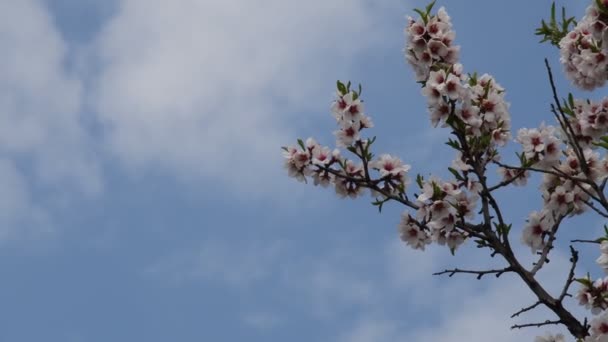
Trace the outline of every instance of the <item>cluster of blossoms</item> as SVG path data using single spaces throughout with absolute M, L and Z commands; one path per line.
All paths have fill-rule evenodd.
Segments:
M 591 186 L 585 182 L 577 181 L 581 179 L 593 182 L 600 183 L 608 177 L 608 160 L 605 155 L 602 159 L 592 143 L 599 140 L 604 134 L 608 133 L 608 98 L 600 103 L 570 99 L 571 105 L 565 108 L 571 114 L 568 123 L 573 132 L 566 132 L 550 126 L 541 125 L 539 129 L 519 129 L 517 140 L 522 146 L 522 161 L 535 167 L 552 172 L 545 173 L 540 187 L 544 205 L 541 213 L 532 213 L 529 219 L 530 223 L 523 232 L 522 241 L 536 251 L 544 246 L 544 239 L 549 233 L 548 229 L 557 218 L 584 212 L 590 199 Z M 572 146 L 572 142 L 567 137 L 575 138 L 575 142 L 581 149 L 586 165 L 581 165 L 581 160 Z M 505 179 L 513 178 L 517 171 L 513 170 L 507 170 L 500 168 Z M 544 225 L 534 224 L 538 217 L 543 217 Z M 567 146 L 564 151 L 560 146 L 562 142 Z M 525 184 L 521 176 L 519 184 Z
M 543 217 L 544 225 L 540 226 L 530 223 L 523 232 L 522 241 L 536 251 L 544 246 L 543 240 L 549 233 L 548 228 L 558 219 L 568 215 L 577 215 L 582 213 L 587 209 L 590 198 L 589 193 L 592 189 L 590 185 L 578 179 L 587 179 L 593 182 L 600 183 L 608 177 L 608 159 L 605 157 L 601 159 L 599 153 L 589 148 L 583 149 L 583 154 L 586 164 L 587 174 L 583 169 L 578 157 L 572 148 L 568 148 L 563 152 L 564 158 L 551 163 L 552 173 L 545 173 L 540 188 L 543 200 L 543 207 L 540 214 L 535 212 L 530 215 L 529 222 L 537 222 L 537 217 Z
M 361 140 L 360 133 L 363 129 L 374 127 L 370 118 L 364 114 L 364 107 L 363 103 L 359 97 L 360 93 L 346 88 L 340 81 L 338 84 L 338 91 L 336 95 L 336 99 L 332 105 L 332 114 L 335 118 L 339 126 L 338 130 L 334 132 L 337 140 L 337 145 L 341 147 L 351 146 L 356 142 Z
M 357 155 L 363 162 L 356 163 L 341 156 L 340 150 L 319 145 L 313 138 L 309 138 L 304 142 L 300 140 L 297 146 L 284 147 L 285 166 L 289 175 L 300 181 L 306 181 L 307 177 L 311 177 L 316 185 L 326 187 L 333 185 L 337 194 L 343 198 L 347 197 L 355 198 L 363 194 L 366 188 L 372 189 L 372 195 L 378 197 L 401 194 L 405 192 L 408 181 L 407 173 L 411 167 L 398 158 L 384 153 L 374 160 L 368 150 L 373 141 L 368 139 L 362 140 L 360 133 L 363 129 L 373 127 L 371 119 L 364 114 L 363 103 L 360 98 L 360 91 L 350 90 L 350 84 L 346 85 L 338 81 L 338 91 L 337 96 L 331 107 L 332 114 L 337 121 L 339 129 L 334 132 L 338 146 L 346 148 Z M 379 178 L 372 180 L 369 174 L 370 170 L 377 170 Z
M 487 137 L 493 143 L 503 147 L 510 138 L 510 117 L 508 111 L 509 104 L 504 100 L 504 89 L 496 82 L 492 76 L 485 74 L 480 77 L 465 75 L 462 66 L 458 61 L 459 46 L 453 46 L 452 42 L 455 36 L 449 17 L 444 8 L 439 8 L 437 15 L 427 14 L 417 21 L 410 18 L 408 27 L 406 31 L 408 35 L 406 51 L 406 58 L 415 71 L 417 80 L 424 84 L 422 92 L 427 98 L 431 121 L 433 125 L 450 123 L 454 129 L 461 130 L 469 139 Z M 487 145 L 482 147 L 487 150 Z
M 451 19 L 443 7 L 438 10 L 437 15 L 431 16 L 427 15 L 417 20 L 408 16 L 408 24 L 405 31 L 408 38 L 406 52 L 406 59 L 413 68 L 416 76 L 416 81 L 424 81 L 428 78 L 433 66 L 438 64 L 453 65 L 458 61 L 460 49 L 460 46 L 451 45 L 455 38 L 455 33 L 452 29 Z
M 592 187 L 588 184 L 580 182 L 572 179 L 584 179 L 584 173 L 577 157 L 572 149 L 568 149 L 564 152 L 566 156 L 564 160 L 559 160 L 552 166 L 555 173 L 545 173 L 540 188 L 542 193 L 543 205 L 541 212 L 532 212 L 529 217 L 527 225 L 522 234 L 522 242 L 530 247 L 534 251 L 542 249 L 545 244 L 544 240 L 549 235 L 551 227 L 562 218 L 568 215 L 582 214 L 586 209 L 590 198 L 588 194 Z M 588 148 L 584 154 L 591 179 L 595 181 L 603 179 L 608 176 L 608 169 L 599 160 L 599 155 Z
M 599 3 L 601 9 L 595 1 L 587 8 L 586 14 L 573 30 L 566 35 L 559 43 L 560 51 L 560 60 L 564 67 L 567 77 L 577 86 L 583 89 L 592 90 L 605 84 L 608 77 L 608 33 L 606 30 L 607 23 L 606 6 L 608 2 L 604 0 Z
M 576 296 L 580 305 L 584 306 L 588 309 L 595 315 L 596 315 L 608 308 L 608 303 L 607 299 L 608 295 L 608 278 L 601 278 L 593 282 L 588 278 L 577 279 L 582 285 Z
M 427 181 L 419 180 L 422 193 L 418 195 L 416 203 L 418 207 L 416 218 L 407 213 L 403 214 L 399 227 L 401 239 L 413 248 L 424 250 L 425 246 L 433 242 L 443 245 L 447 245 L 452 251 L 456 250 L 464 241 L 467 235 L 455 227 L 457 223 L 474 217 L 478 199 L 479 183 L 474 182 L 459 184 L 455 182 L 446 182 L 436 179 L 432 179 Z
M 597 316 L 591 321 L 589 335 L 584 340 L 584 342 L 604 342 L 608 341 L 608 311 L 605 309 L 608 309 L 608 277 L 603 279 L 599 279 L 594 282 L 592 282 L 589 277 L 576 280 L 583 285 L 575 297 L 579 300 L 579 304 L 584 306 Z
M 598 142 L 604 135 L 608 134 L 608 97 L 599 102 L 580 100 L 581 99 L 572 100 L 572 108 L 570 110 L 573 115 L 569 118 L 569 122 L 577 142 L 584 147 L 593 147 L 592 142 Z
M 459 60 L 460 47 L 453 44 L 455 37 L 450 18 L 443 7 L 434 14 L 430 14 L 434 1 L 424 12 L 416 9 L 421 19 L 408 18 L 406 60 L 414 69 L 416 80 L 422 84 L 433 126 L 450 127 L 455 138 L 447 143 L 459 152 L 449 168 L 457 180 L 445 181 L 432 177 L 426 180 L 419 176 L 417 180 L 420 191 L 413 202 L 406 194 L 410 166 L 388 153 L 375 157 L 369 150 L 375 139 L 362 139 L 362 130 L 373 127 L 371 119 L 366 115 L 361 93 L 340 82 L 330 110 L 338 125 L 335 135 L 336 145 L 353 153 L 359 159 L 355 162 L 342 156 L 340 150 L 320 145 L 312 137 L 284 149 L 285 165 L 290 176 L 302 181 L 312 178 L 315 185 L 332 186 L 340 197 L 356 198 L 368 189 L 377 200 L 374 204 L 380 206 L 390 199 L 399 201 L 416 210 L 415 214 L 404 212 L 398 227 L 401 240 L 413 248 L 423 250 L 431 243 L 448 246 L 453 253 L 470 235 L 478 237 L 476 227 L 468 223 L 475 218 L 477 203 L 483 195 L 486 225 L 493 223 L 487 212 L 492 209 L 501 217 L 499 209 L 487 205 L 492 191 L 509 184 L 526 185 L 531 170 L 545 173 L 540 187 L 544 204 L 541 210 L 530 213 L 522 234 L 522 242 L 534 252 L 545 248 L 565 216 L 583 213 L 597 188 L 592 184 L 608 179 L 608 159 L 595 151 L 597 146 L 608 148 L 608 97 L 598 103 L 569 98 L 563 109 L 560 129 L 542 124 L 539 128 L 519 130 L 516 140 L 523 147 L 520 156 L 522 167 L 499 167 L 498 171 L 504 182 L 490 188 L 486 183 L 485 170 L 493 162 L 500 165 L 497 146 L 504 146 L 511 138 L 511 121 L 503 87 L 490 75 L 465 74 Z M 579 87 L 590 89 L 603 85 L 608 78 L 608 0 L 597 0 L 580 23 L 560 41 L 561 59 L 569 78 Z M 585 342 L 608 342 L 608 277 L 593 282 L 588 278 L 575 279 L 583 285 L 576 298 L 596 316 Z M 602 254 L 596 261 L 608 272 L 608 240 L 600 246 Z M 563 334 L 536 337 L 536 342 L 566 342 Z M 500 220 L 495 229 L 500 238 L 508 238 L 503 228 L 508 225 Z
M 523 153 L 527 161 L 534 162 L 536 166 L 546 169 L 549 169 L 558 163 L 561 155 L 560 140 L 557 136 L 555 127 L 542 124 L 539 129 L 531 129 L 523 128 L 518 131 L 518 135 L 516 141 L 522 145 Z

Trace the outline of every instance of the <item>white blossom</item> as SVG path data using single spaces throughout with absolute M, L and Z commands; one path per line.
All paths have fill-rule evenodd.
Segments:
M 597 342 L 608 342 L 608 312 L 604 312 L 603 314 L 594 318 L 591 322 L 590 336 L 584 341 Z
M 527 245 L 531 248 L 532 252 L 542 249 L 544 245 L 543 239 L 545 234 L 549 231 L 552 225 L 552 220 L 548 217 L 546 213 L 533 211 L 530 214 L 523 232 L 522 238 L 522 242 Z
M 407 213 L 403 213 L 401 221 L 398 226 L 399 231 L 401 240 L 405 242 L 408 245 L 415 249 L 419 249 L 424 250 L 426 245 L 430 244 L 431 240 L 427 233 L 418 226 L 415 220 Z

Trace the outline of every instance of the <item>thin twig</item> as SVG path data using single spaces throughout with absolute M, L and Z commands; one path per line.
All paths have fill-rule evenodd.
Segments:
M 547 321 L 537 323 L 519 324 L 518 324 L 511 326 L 511 329 L 518 329 L 530 327 L 540 327 L 548 325 L 555 325 L 564 323 L 560 320 L 555 320 L 553 321 L 549 320 L 545 320 Z
M 565 174 L 559 170 L 560 172 L 549 170 L 542 169 L 531 167 L 521 167 L 508 165 L 497 161 L 493 161 L 493 163 L 499 166 L 509 169 L 522 171 L 531 171 L 541 173 L 550 174 L 558 177 L 563 178 L 570 180 L 574 182 L 578 182 L 587 184 L 591 185 L 589 180 Z
M 577 263 L 579 258 L 578 255 L 578 251 L 575 250 L 572 245 L 570 245 L 571 259 L 570 257 L 571 266 L 566 282 L 558 299 L 559 301 L 563 301 L 568 294 L 568 290 L 571 285 L 575 280 L 574 275 L 575 277 L 575 271 Z
M 593 205 L 593 203 L 589 201 L 584 201 L 584 203 L 598 214 L 603 217 L 608 218 L 608 214 L 604 212 L 603 213 L 600 209 Z
M 531 310 L 542 304 L 542 302 L 538 301 L 534 303 L 534 304 L 527 307 L 523 308 L 510 316 L 513 318 L 517 317 L 522 314 Z
M 597 240 L 592 240 L 578 239 L 574 239 L 576 240 L 572 240 L 569 242 L 576 243 L 586 243 L 597 244 L 601 244 L 601 241 Z
M 570 142 L 573 147 L 578 158 L 581 163 L 581 167 L 585 175 L 589 175 L 589 169 L 585 158 L 581 148 L 579 144 L 577 143 L 575 138 L 576 136 L 573 129 L 568 120 L 561 105 L 558 97 L 556 88 L 551 68 L 549 64 L 548 59 L 545 58 L 545 65 L 547 69 L 548 74 L 553 97 L 555 104 L 561 115 L 565 125 L 566 125 L 570 134 L 566 134 L 571 141 Z
M 549 233 L 549 237 L 547 242 L 543 248 L 541 255 L 530 272 L 534 276 L 544 265 L 548 261 L 548 256 L 553 247 L 553 243 L 556 238 L 556 234 L 560 226 L 560 224 L 564 216 L 557 217 L 557 219 Z
M 465 270 L 456 268 L 454 269 L 446 270 L 439 272 L 433 273 L 433 275 L 441 275 L 448 274 L 448 277 L 451 277 L 458 273 L 473 274 L 477 275 L 476 279 L 480 279 L 484 276 L 490 274 L 495 274 L 496 278 L 500 277 L 504 273 L 512 272 L 514 270 L 510 267 L 505 267 L 507 268 L 499 269 L 487 270 L 483 271 Z

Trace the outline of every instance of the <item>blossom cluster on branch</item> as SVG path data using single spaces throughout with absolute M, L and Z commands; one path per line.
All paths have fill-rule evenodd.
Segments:
M 504 268 L 476 271 L 457 268 L 436 273 L 452 275 L 459 273 L 474 274 L 479 279 L 490 273 L 498 277 L 505 273 L 515 273 L 537 297 L 536 303 L 515 313 L 513 318 L 542 305 L 558 318 L 544 322 L 515 325 L 511 328 L 540 327 L 553 324 L 565 326 L 577 341 L 608 342 L 608 278 L 591 281 L 590 277 L 575 278 L 579 252 L 570 245 L 571 267 L 560 294 L 550 294 L 535 276 L 547 264 L 561 225 L 568 217 L 590 211 L 608 219 L 608 201 L 604 192 L 608 177 L 608 157 L 603 152 L 608 149 L 608 97 L 598 102 L 573 98 L 559 99 L 549 62 L 545 60 L 553 97 L 550 109 L 556 121 L 556 126 L 541 124 L 536 128 L 521 128 L 514 140 L 511 131 L 511 119 L 505 90 L 490 74 L 465 73 L 459 58 L 460 46 L 455 45 L 455 34 L 450 17 L 443 7 L 433 13 L 434 1 L 424 9 L 415 9 L 419 18 L 407 18 L 405 56 L 422 88 L 432 126 L 450 129 L 451 137 L 447 143 L 456 153 L 448 169 L 454 178 L 445 181 L 437 177 L 415 176 L 416 192 L 410 195 L 410 166 L 394 155 L 371 153 L 376 137 L 367 138 L 362 135 L 374 126 L 361 99 L 362 88 L 338 81 L 335 98 L 331 105 L 331 113 L 337 122 L 336 148 L 320 145 L 313 137 L 284 148 L 285 166 L 290 176 L 305 182 L 311 178 L 315 186 L 332 187 L 340 197 L 356 198 L 367 192 L 374 198 L 372 204 L 380 210 L 386 202 L 396 202 L 407 207 L 398 225 L 399 237 L 412 248 L 423 250 L 432 243 L 448 247 L 453 254 L 466 240 L 473 240 L 477 247 L 489 249 L 492 257 L 499 255 L 506 264 Z M 559 47 L 566 74 L 578 88 L 591 89 L 603 85 L 608 78 L 608 0 L 594 0 L 580 23 L 562 13 L 563 23 L 557 23 L 553 4 L 550 24 L 543 22 L 537 33 Z M 505 218 L 494 194 L 505 187 L 526 185 L 532 172 L 541 174 L 540 195 L 543 207 L 529 214 L 520 239 L 539 259 L 529 267 L 521 264 L 511 245 L 512 223 Z M 576 318 L 565 306 L 571 286 L 577 282 L 582 286 L 575 298 L 595 316 L 590 323 Z M 512 140 L 520 144 L 519 165 L 502 163 L 500 149 Z M 584 242 L 601 243 L 597 263 L 608 272 L 608 227 L 605 237 Z M 565 335 L 548 333 L 536 338 L 536 342 L 565 342 Z M 487 173 L 490 168 L 495 168 L 501 179 L 495 184 L 490 184 Z M 345 149 L 355 157 L 347 158 L 339 148 Z
M 604 0 L 595 2 L 587 8 L 586 14 L 573 30 L 568 33 L 559 43 L 561 59 L 567 77 L 577 86 L 583 89 L 592 90 L 598 87 L 603 86 L 608 78 L 608 35 L 606 30 L 607 9 L 608 1 Z

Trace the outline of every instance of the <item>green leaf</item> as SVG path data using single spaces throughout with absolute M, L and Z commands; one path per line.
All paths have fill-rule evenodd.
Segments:
M 426 6 L 426 14 L 429 15 L 432 9 L 436 2 L 436 0 L 433 0 L 430 4 Z
M 460 181 L 464 181 L 464 179 L 457 170 L 453 169 L 455 168 L 448 167 L 449 172 L 453 174 L 456 179 Z
M 419 9 L 414 9 L 415 12 L 419 14 L 425 25 L 426 25 L 428 21 L 427 14 Z
M 589 278 L 578 278 L 573 280 L 587 287 L 592 287 L 593 284 L 592 283 Z
M 347 92 L 345 85 L 340 81 L 338 79 L 337 84 L 337 88 L 342 95 L 345 95 Z
M 459 142 L 450 138 L 445 144 L 459 151 L 461 151 L 461 148 Z
M 474 86 L 477 85 L 478 81 L 478 76 L 477 72 L 472 73 L 474 74 L 469 74 L 469 84 L 470 86 Z
M 543 37 L 540 42 L 544 42 L 549 41 L 553 46 L 559 47 L 559 43 L 563 37 L 567 35 L 570 30 L 570 25 L 577 25 L 574 17 L 566 18 L 565 7 L 562 7 L 561 16 L 561 22 L 558 22 L 556 15 L 556 6 L 554 1 L 551 6 L 550 17 L 549 24 L 545 20 L 541 20 L 541 26 L 535 30 L 535 34 Z
M 381 213 L 382 208 L 384 204 L 390 200 L 389 198 L 381 199 L 376 198 L 376 199 L 373 203 L 372 201 L 372 205 L 377 206 L 378 206 L 379 212 Z
M 421 189 L 423 188 L 424 178 L 424 177 L 419 174 L 417 174 L 416 181 L 416 182 Z
M 434 182 L 432 182 L 433 190 L 433 200 L 435 200 L 442 197 L 443 193 L 443 190 Z
M 608 143 L 606 142 L 593 142 L 592 144 L 596 146 L 601 147 L 608 150 Z
M 302 150 L 306 150 L 306 148 L 304 142 L 303 143 L 302 139 L 298 139 L 297 141 L 299 146 L 300 146 Z

